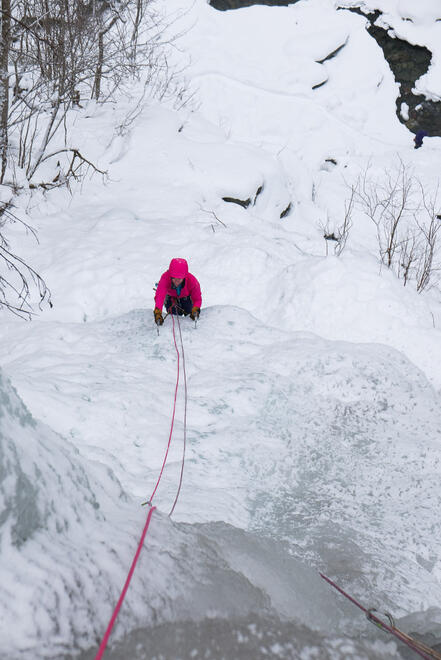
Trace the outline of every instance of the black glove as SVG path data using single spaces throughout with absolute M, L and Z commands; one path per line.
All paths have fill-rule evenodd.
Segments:
M 165 322 L 164 321 L 162 314 L 162 311 L 157 308 L 155 308 L 154 311 L 154 316 L 156 325 L 160 326 L 161 325 Z

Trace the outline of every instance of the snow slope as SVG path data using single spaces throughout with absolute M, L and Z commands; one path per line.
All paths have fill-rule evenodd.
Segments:
M 152 321 L 153 287 L 173 256 L 185 256 L 203 288 L 203 313 L 196 329 L 186 318 L 182 322 L 189 390 L 188 447 L 183 490 L 172 523 L 167 516 L 176 493 L 182 450 L 182 397 L 170 457 L 157 497 L 158 511 L 112 639 L 117 643 L 109 657 L 206 657 L 302 657 L 399 657 L 395 643 L 386 643 L 320 582 L 316 569 L 329 573 L 368 605 L 377 604 L 407 618 L 408 631 L 429 607 L 435 636 L 441 596 L 440 530 L 441 386 L 440 296 L 437 288 L 421 296 L 379 266 L 373 229 L 359 211 L 342 257 L 327 256 L 320 222 L 339 223 L 349 184 L 369 164 L 378 176 L 400 156 L 431 189 L 435 186 L 440 139 L 432 137 L 418 153 L 395 114 L 395 83 L 380 50 L 364 31 L 364 20 L 323 0 L 312 0 L 287 7 L 252 7 L 235 12 L 218 12 L 199 0 L 191 4 L 174 1 L 169 11 L 184 9 L 182 47 L 189 64 L 186 75 L 200 105 L 177 110 L 149 101 L 131 125 L 121 128 L 133 101 L 127 98 L 103 109 L 92 104 L 76 119 L 76 128 L 94 160 L 110 172 L 108 181 L 88 180 L 71 196 L 63 190 L 28 198 L 29 221 L 38 231 L 40 246 L 14 226 L 10 239 L 51 285 L 54 305 L 29 324 L 3 315 L 0 331 L 0 365 L 18 392 L 4 378 L 1 398 L 0 531 L 1 535 L 0 642 L 6 659 L 92 657 L 117 599 L 146 517 L 141 504 L 154 487 L 168 437 L 176 363 L 169 318 L 158 336 Z M 223 201 L 223 197 L 252 200 L 247 208 Z M 345 43 L 334 59 L 318 62 Z

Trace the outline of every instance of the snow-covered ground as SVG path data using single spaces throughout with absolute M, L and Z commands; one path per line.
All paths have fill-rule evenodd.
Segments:
M 441 139 L 427 137 L 423 149 L 414 152 L 411 135 L 394 114 L 397 86 L 380 49 L 365 31 L 363 17 L 336 8 L 331 0 L 307 0 L 288 7 L 256 6 L 232 12 L 217 12 L 203 0 L 177 0 L 168 7 L 183 34 L 175 58 L 184 60 L 193 103 L 179 110 L 151 101 L 127 128 L 121 128 L 133 102 L 129 97 L 102 108 L 91 104 L 77 115 L 75 129 L 88 149 L 87 155 L 110 173 L 105 184 L 96 175 L 71 194 L 64 190 L 27 198 L 28 222 L 38 231 L 39 245 L 16 226 L 10 229 L 11 243 L 48 281 L 54 305 L 28 324 L 3 313 L 0 337 L 2 378 L 0 422 L 0 645 L 4 659 L 93 658 L 129 568 L 146 517 L 142 503 L 154 488 L 168 438 L 177 365 L 169 318 L 158 335 L 153 322 L 153 287 L 173 256 L 185 257 L 202 285 L 203 311 L 198 325 L 182 319 L 188 386 L 187 454 L 182 493 L 172 520 L 167 516 L 176 494 L 181 466 L 183 401 L 181 391 L 171 452 L 156 499 L 157 509 L 132 584 L 111 638 L 115 645 L 108 658 L 303 658 L 400 658 L 396 644 L 368 625 L 317 576 L 318 569 L 330 575 L 369 606 L 380 606 L 402 617 L 406 630 L 441 636 L 441 295 L 437 287 L 421 295 L 379 264 L 373 224 L 356 208 L 347 246 L 340 257 L 328 254 L 321 226 L 339 227 L 352 182 L 368 168 L 378 178 L 400 158 L 431 191 L 436 187 Z M 418 31 L 413 41 L 430 46 L 437 16 L 428 0 L 400 28 Z M 389 13 L 398 27 L 407 1 L 364 3 Z M 252 200 L 248 208 L 223 201 L 223 197 Z M 335 58 L 319 62 L 343 44 Z

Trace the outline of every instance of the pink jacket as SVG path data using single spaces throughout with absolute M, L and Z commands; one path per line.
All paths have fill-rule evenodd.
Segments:
M 188 272 L 189 273 L 185 276 L 184 285 L 181 290 L 179 298 L 190 296 L 192 301 L 193 305 L 200 308 L 202 303 L 200 284 L 199 283 L 195 276 Z M 177 291 L 171 287 L 171 276 L 169 270 L 163 273 L 158 284 L 155 297 L 155 307 L 162 310 L 166 296 L 177 297 Z

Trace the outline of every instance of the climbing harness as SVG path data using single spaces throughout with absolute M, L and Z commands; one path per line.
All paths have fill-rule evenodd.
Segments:
M 186 311 L 180 306 L 178 304 L 176 299 L 174 299 L 174 301 L 167 312 L 163 318 L 163 322 L 170 314 L 172 317 L 176 316 L 172 313 L 171 309 L 176 308 L 177 311 L 181 311 L 184 315 L 188 315 L 190 314 L 184 312 Z M 197 326 L 198 317 L 197 316 L 194 320 L 194 327 L 196 330 Z M 160 333 L 159 331 L 160 325 L 156 325 L 158 337 Z M 180 314 L 176 314 L 177 317 Z M 179 326 L 179 332 L 180 330 L 180 324 Z M 174 321 L 173 324 L 174 326 Z M 182 335 L 181 338 L 182 340 Z M 182 349 L 183 351 L 183 346 Z
M 438 652 L 400 630 L 395 625 L 393 617 L 388 612 L 382 613 L 378 612 L 378 614 L 382 614 L 388 619 L 389 623 L 387 624 L 376 615 L 377 610 L 373 608 L 367 609 L 329 578 L 323 574 L 319 573 L 321 577 L 340 593 L 365 613 L 369 621 L 370 621 L 382 629 L 390 633 L 426 660 L 441 660 L 441 656 Z
M 94 660 L 100 660 L 103 656 L 113 627 L 125 597 L 144 543 L 145 537 L 147 533 L 153 513 L 156 508 L 152 503 L 154 497 L 160 483 L 166 464 L 171 442 L 173 432 L 176 408 L 178 390 L 180 379 L 180 362 L 182 358 L 184 389 L 184 435 L 183 450 L 179 483 L 177 491 L 169 516 L 173 514 L 180 495 L 183 479 L 185 461 L 186 441 L 187 403 L 187 384 L 184 348 L 179 316 L 176 317 L 179 331 L 181 354 L 176 340 L 175 321 L 174 314 L 171 314 L 173 323 L 173 339 L 177 357 L 177 374 L 175 387 L 173 409 L 169 437 L 161 469 L 153 491 L 148 501 L 144 502 L 143 505 L 149 505 L 149 510 L 145 525 L 133 560 L 123 588 L 104 635 Z

